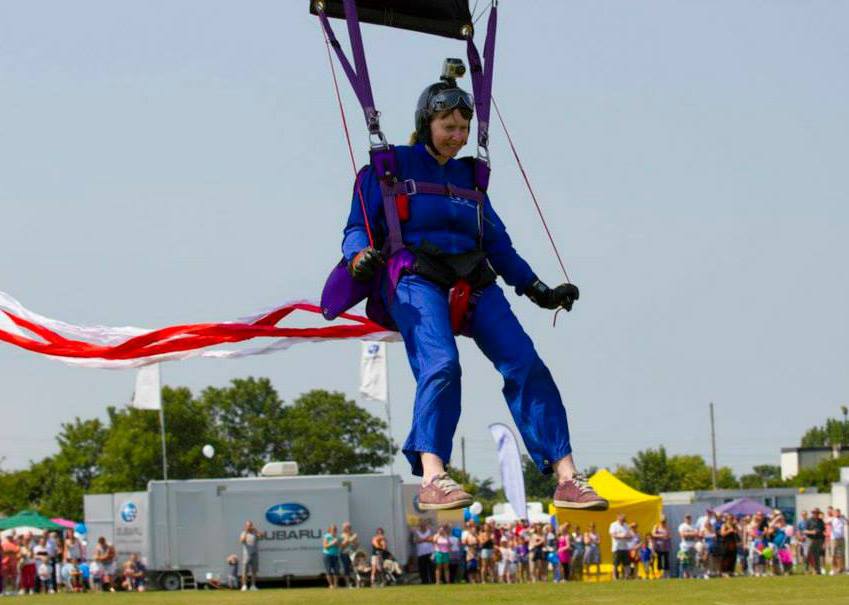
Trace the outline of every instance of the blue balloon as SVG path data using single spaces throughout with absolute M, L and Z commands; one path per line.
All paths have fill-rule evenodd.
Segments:
M 474 515 L 472 518 L 474 522 L 476 525 L 480 525 L 481 524 L 481 520 L 479 515 Z
M 452 530 L 452 535 L 457 538 L 461 538 L 462 533 L 461 529 L 458 527 L 453 527 Z
M 76 533 L 83 535 L 87 534 L 87 526 L 83 523 L 81 522 L 76 525 L 75 530 Z
M 472 517 L 469 507 L 467 507 L 463 509 L 464 521 L 469 521 Z

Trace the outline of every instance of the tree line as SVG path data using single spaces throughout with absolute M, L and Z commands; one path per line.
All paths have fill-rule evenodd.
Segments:
M 301 474 L 339 474 L 376 472 L 388 463 L 398 450 L 388 435 L 386 423 L 340 393 L 313 389 L 288 404 L 282 401 L 268 378 L 234 379 L 227 388 L 207 387 L 196 398 L 187 387 L 162 387 L 162 398 L 167 427 L 168 474 L 171 479 L 242 477 L 256 475 L 265 463 L 275 460 L 297 460 Z M 107 420 L 78 418 L 63 424 L 57 438 L 59 452 L 18 471 L 0 473 L 0 513 L 9 514 L 32 507 L 47 515 L 81 520 L 84 494 L 145 490 L 149 481 L 163 478 L 158 414 L 147 410 L 111 406 L 107 408 Z M 701 455 L 669 455 L 662 445 L 637 452 L 628 465 L 619 465 L 613 473 L 625 483 L 645 493 L 712 489 L 712 470 Z M 805 487 L 814 486 L 827 493 L 839 477 L 839 468 L 849 465 L 849 455 L 843 455 L 802 471 L 788 482 L 781 479 L 778 465 L 760 464 L 738 478 L 729 467 L 717 468 L 717 488 Z M 849 423 L 833 418 L 805 432 L 801 441 L 803 447 L 830 446 L 842 451 L 849 442 Z M 495 490 L 493 478 L 480 479 L 458 469 L 448 468 L 452 476 L 489 511 L 493 503 L 504 500 L 503 490 Z M 522 458 L 527 498 L 547 502 L 555 490 L 555 477 L 542 474 L 527 455 Z M 202 448 L 211 444 L 217 453 L 211 458 L 204 457 Z M 597 469 L 584 469 L 588 477 Z

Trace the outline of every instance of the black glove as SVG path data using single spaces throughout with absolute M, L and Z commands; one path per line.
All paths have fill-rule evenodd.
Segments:
M 371 247 L 366 247 L 356 254 L 354 258 L 348 263 L 348 270 L 350 274 L 356 281 L 367 282 L 374 276 L 377 269 L 384 264 L 383 258 L 380 252 Z
M 542 308 L 549 309 L 557 309 L 559 306 L 567 311 L 571 310 L 574 302 L 579 299 L 579 289 L 574 285 L 570 283 L 564 283 L 552 289 L 538 279 L 528 287 L 524 293 L 529 298 L 536 304 Z

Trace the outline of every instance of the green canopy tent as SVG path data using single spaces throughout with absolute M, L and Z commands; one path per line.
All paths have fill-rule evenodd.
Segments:
M 65 529 L 60 525 L 55 523 L 48 518 L 32 510 L 24 510 L 11 517 L 0 519 L 0 531 L 25 527 L 43 530 L 55 530 L 59 531 Z

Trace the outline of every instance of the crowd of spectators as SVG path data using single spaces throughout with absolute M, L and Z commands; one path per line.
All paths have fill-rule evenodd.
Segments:
M 616 580 L 669 578 L 677 561 L 677 577 L 706 579 L 736 575 L 835 574 L 846 573 L 846 542 L 847 520 L 840 510 L 829 507 L 827 511 L 802 512 L 796 523 L 789 523 L 780 510 L 740 517 L 716 514 L 711 509 L 694 521 L 688 514 L 673 534 L 664 516 L 645 533 L 621 513 L 609 527 L 614 575 Z M 464 526 L 434 525 L 425 518 L 410 533 L 415 555 L 406 568 L 417 573 L 422 584 L 566 582 L 601 577 L 600 537 L 594 523 L 585 528 L 572 524 L 529 523 L 523 520 L 508 524 L 466 522 Z M 39 536 L 26 532 L 9 534 L 1 540 L 0 595 L 70 592 L 144 591 L 146 570 L 138 555 L 132 555 L 119 567 L 115 548 L 101 536 L 92 548 L 69 531 L 62 534 L 53 531 Z M 396 583 L 404 570 L 389 550 L 382 527 L 363 542 L 347 521 L 338 532 L 336 524 L 328 527 L 322 538 L 322 555 L 329 588 L 379 586 Z M 249 520 L 240 535 L 241 558 L 234 553 L 227 558 L 229 589 L 255 590 L 259 559 L 257 530 Z M 678 542 L 677 552 L 672 553 L 674 540 Z
M 782 512 L 776 509 L 769 514 L 758 513 L 737 518 L 732 514 L 718 515 L 710 510 L 693 522 L 691 515 L 686 515 L 678 528 L 680 544 L 676 557 L 679 563 L 681 578 L 700 578 L 729 577 L 735 575 L 781 575 L 793 573 L 825 574 L 827 570 L 832 576 L 846 571 L 846 539 L 847 520 L 840 510 L 829 507 L 825 513 L 817 508 L 802 513 L 796 523 L 789 523 Z
M 612 579 L 716 578 L 737 575 L 778 575 L 794 573 L 840 574 L 846 571 L 845 558 L 847 520 L 839 510 L 830 508 L 824 513 L 818 509 L 802 513 L 795 524 L 788 523 L 780 510 L 748 516 L 717 515 L 709 509 L 694 522 L 689 514 L 677 528 L 670 528 L 665 516 L 644 530 L 621 514 L 609 527 L 613 564 Z M 466 522 L 463 527 L 432 524 L 426 518 L 410 532 L 415 554 L 408 568 L 416 571 L 422 584 L 464 583 L 504 583 L 563 582 L 602 578 L 601 567 L 600 537 L 594 524 L 584 528 L 570 524 L 529 523 L 522 520 L 508 524 Z M 346 522 L 340 535 L 332 525 L 322 539 L 329 586 L 335 588 L 344 582 L 350 587 L 381 584 L 381 569 L 385 557 L 390 558 L 381 530 L 371 539 L 372 554 L 368 577 L 364 578 L 356 572 L 357 555 L 362 553 L 357 535 Z
M 39 535 L 28 532 L 19 533 L 11 532 L 1 540 L 2 562 L 0 566 L 0 595 L 11 595 L 54 594 L 58 592 L 141 591 L 145 589 L 145 569 L 138 556 L 133 555 L 119 567 L 115 548 L 101 536 L 93 547 L 76 537 L 73 531 L 69 530 L 65 533 L 51 532 Z

